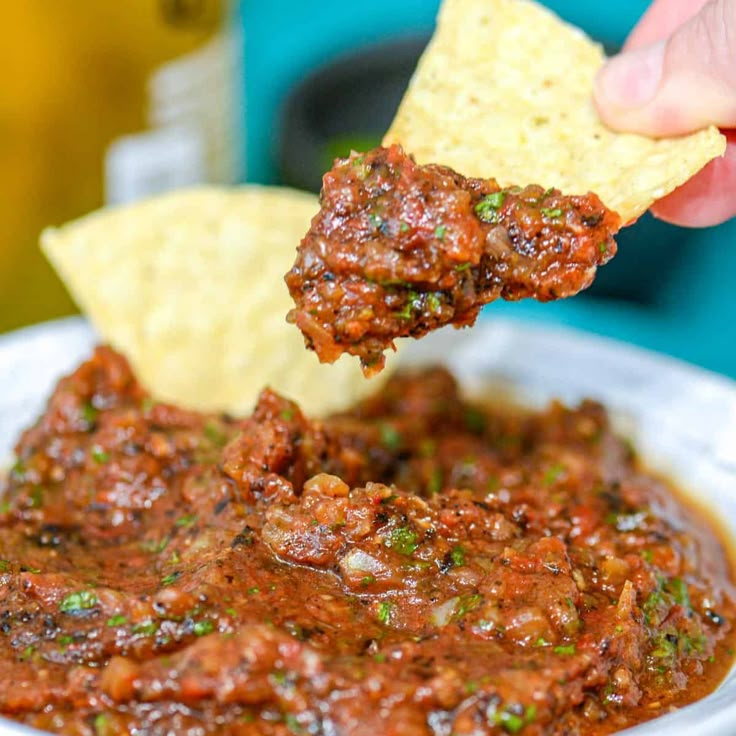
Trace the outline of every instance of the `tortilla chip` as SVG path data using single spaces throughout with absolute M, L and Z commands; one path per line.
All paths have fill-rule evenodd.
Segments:
M 329 366 L 321 365 L 314 354 L 305 350 L 302 336 L 284 317 L 292 305 L 283 277 L 293 263 L 296 248 L 319 204 L 315 196 L 287 189 L 251 186 L 238 189 L 203 188 L 174 193 L 123 208 L 103 210 L 57 229 L 47 229 L 42 235 L 42 248 L 102 338 L 127 356 L 143 384 L 158 398 L 196 409 L 249 414 L 259 393 L 266 385 L 299 402 L 306 412 L 316 415 L 345 407 L 379 386 L 379 382 L 365 380 L 356 361 L 345 360 Z
M 653 203 L 689 179 L 714 157 L 724 154 L 726 141 L 715 127 L 682 137 L 656 140 L 637 135 L 614 133 L 602 124 L 592 103 L 593 80 L 605 57 L 601 47 L 536 3 L 525 0 L 444 0 L 434 35 L 419 64 L 383 145 L 399 142 L 422 164 L 432 162 L 447 165 L 468 176 L 496 178 L 502 186 L 536 183 L 571 194 L 596 193 L 608 207 L 619 213 L 625 223 L 635 220 Z

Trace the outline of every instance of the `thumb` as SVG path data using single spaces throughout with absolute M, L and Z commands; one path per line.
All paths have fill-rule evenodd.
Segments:
M 697 14 L 680 27 L 666 40 L 624 52 L 609 60 L 599 72 L 594 85 L 594 99 L 600 115 L 605 123 L 615 129 L 657 136 L 684 134 L 714 124 L 720 127 L 736 127 L 736 0 L 711 0 Z

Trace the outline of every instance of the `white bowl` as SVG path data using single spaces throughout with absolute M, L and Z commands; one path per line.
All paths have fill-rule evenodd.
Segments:
M 489 387 L 527 405 L 538 406 L 555 397 L 570 404 L 587 397 L 602 401 L 612 412 L 617 428 L 631 438 L 649 466 L 673 478 L 700 503 L 715 509 L 732 539 L 736 534 L 736 383 L 681 362 L 620 343 L 575 331 L 506 320 L 486 320 L 470 331 L 442 331 L 409 346 L 402 353 L 402 363 L 442 362 L 448 366 L 470 392 Z M 26 329 L 0 338 L 0 459 L 9 456 L 18 433 L 38 416 L 56 380 L 88 356 L 96 338 L 83 319 L 71 318 Z M 736 733 L 736 666 L 715 693 L 700 701 L 661 718 L 626 731 L 628 736 L 689 736 L 695 728 L 699 736 L 725 736 Z M 31 734 L 31 730 L 0 717 L 0 736 Z

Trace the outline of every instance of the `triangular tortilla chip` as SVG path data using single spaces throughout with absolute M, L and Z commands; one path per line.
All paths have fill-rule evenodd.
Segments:
M 682 137 L 656 140 L 638 135 L 614 133 L 602 124 L 592 103 L 593 80 L 605 57 L 600 46 L 538 4 L 525 0 L 444 0 L 436 31 L 422 58 L 393 123 L 384 140 L 385 145 L 398 142 L 421 163 L 444 163 L 467 176 L 495 177 L 502 186 L 535 183 L 571 194 L 594 192 L 627 223 L 637 218 L 653 203 L 693 176 L 709 161 L 725 152 L 725 139 L 715 127 Z
M 174 193 L 125 207 L 103 210 L 42 235 L 42 248 L 104 340 L 125 354 L 145 386 L 157 397 L 196 409 L 249 413 L 260 390 L 267 385 L 297 401 L 308 413 L 319 414 L 346 407 L 379 384 L 365 380 L 356 361 L 344 360 L 330 366 L 321 365 L 314 354 L 306 350 L 299 330 L 284 321 L 292 304 L 282 276 L 292 264 L 296 248 L 319 204 L 313 195 L 286 189 L 251 186 L 238 189 L 203 188 Z

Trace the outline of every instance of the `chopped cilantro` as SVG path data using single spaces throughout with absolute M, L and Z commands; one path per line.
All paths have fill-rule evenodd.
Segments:
M 193 629 L 195 636 L 203 636 L 213 632 L 214 630 L 214 623 L 210 620 L 203 620 L 195 622 Z
M 556 482 L 561 476 L 565 474 L 566 470 L 564 465 L 557 463 L 551 466 L 546 470 L 542 480 L 543 484 L 549 486 Z
M 227 442 L 227 436 L 220 426 L 213 422 L 208 422 L 204 428 L 204 434 L 212 443 L 220 447 L 224 446 Z
M 666 591 L 672 595 L 676 603 L 686 608 L 690 608 L 691 604 L 687 585 L 681 578 L 677 577 L 669 581 L 665 586 Z
M 475 212 L 479 219 L 488 223 L 496 223 L 498 220 L 498 211 L 503 206 L 506 196 L 506 192 L 502 190 L 485 196 L 475 207 Z
M 418 546 L 417 535 L 415 531 L 408 527 L 396 527 L 390 531 L 385 541 L 385 546 L 394 550 L 400 554 L 408 556 L 412 555 Z
M 30 492 L 29 497 L 29 507 L 36 509 L 43 507 L 43 488 L 40 486 L 34 486 Z
M 541 208 L 540 210 L 543 215 L 547 217 L 554 218 L 559 218 L 563 214 L 563 210 L 560 208 Z
M 434 293 L 429 293 L 426 298 L 427 306 L 431 312 L 435 313 L 439 311 L 442 305 L 440 297 Z
M 554 653 L 564 655 L 572 655 L 576 653 L 576 643 L 572 643 L 567 645 L 559 645 L 554 647 L 553 650 Z
M 176 571 L 169 574 L 164 577 L 161 582 L 161 587 L 166 587 L 171 585 L 178 580 L 182 572 Z
M 10 569 L 11 564 L 9 560 L 1 559 L 0 560 L 0 572 L 8 572 Z
M 390 621 L 393 607 L 392 601 L 381 601 L 378 606 L 377 617 L 380 622 L 387 625 Z
M 257 586 L 252 586 L 247 589 L 247 593 L 251 595 L 254 595 L 260 593 L 260 588 Z
M 534 722 L 536 718 L 536 706 L 532 704 L 524 708 L 520 705 L 508 705 L 503 710 L 494 712 L 489 715 L 489 719 L 493 724 L 501 727 L 506 733 L 513 734 L 518 734 L 525 726 Z
M 402 309 L 396 313 L 396 317 L 403 319 L 411 319 L 412 316 L 415 310 L 421 309 L 421 300 L 419 294 L 412 290 L 408 290 L 407 299 Z
M 110 724 L 108 714 L 100 713 L 96 715 L 94 720 L 93 725 L 95 732 L 95 736 L 107 736 L 108 733 L 112 733 L 109 728 Z
M 444 225 L 441 225 L 437 226 L 434 232 L 435 237 L 440 240 L 444 240 L 444 238 L 446 231 L 446 226 Z
M 291 421 L 294 417 L 294 409 L 289 407 L 281 411 L 280 416 L 283 420 L 287 421 Z
M 197 520 L 197 514 L 189 514 L 184 516 L 183 516 L 176 520 L 175 526 L 180 528 L 184 528 L 192 526 Z
M 114 627 L 123 626 L 128 623 L 127 618 L 123 615 L 119 614 L 113 616 L 108 619 L 106 623 L 107 627 Z
M 371 225 L 374 229 L 378 229 L 382 226 L 383 222 L 382 217 L 374 213 L 370 213 L 368 216 L 368 219 Z
M 386 654 L 381 652 L 374 654 L 373 658 L 375 662 L 380 663 L 384 663 L 386 660 Z
M 98 597 L 93 592 L 84 590 L 69 594 L 60 602 L 59 607 L 60 611 L 67 613 L 74 614 L 81 611 L 93 609 L 98 603 Z
M 407 222 L 401 221 L 400 223 L 399 230 L 402 234 L 403 233 L 407 232 L 410 228 Z
M 361 585 L 365 587 L 366 587 L 370 585 L 375 582 L 375 577 L 372 575 L 365 575 L 361 580 Z
M 395 427 L 388 423 L 381 423 L 379 428 L 381 444 L 388 449 L 392 451 L 395 451 L 399 449 L 402 443 L 402 439 L 401 435 Z
M 608 249 L 607 248 L 607 243 L 602 241 L 599 245 L 599 250 L 601 254 L 606 254 Z
M 0 514 L 5 514 L 9 512 L 11 508 L 11 505 L 9 501 L 0 501 Z
M 428 494 L 433 495 L 438 493 L 442 490 L 443 482 L 443 474 L 441 468 L 434 468 L 429 479 L 426 490 Z
M 465 552 L 462 546 L 458 545 L 451 550 L 450 556 L 454 566 L 459 568 L 465 564 Z
M 452 617 L 459 619 L 463 617 L 468 613 L 478 608 L 483 601 L 483 596 L 479 594 L 472 594 L 460 596 L 457 606 Z
M 35 645 L 28 645 L 23 651 L 20 656 L 21 661 L 26 661 L 31 658 L 35 651 Z
M 148 620 L 137 624 L 133 628 L 133 633 L 138 634 L 144 636 L 151 636 L 155 634 L 158 629 L 158 625 L 156 621 Z
M 99 464 L 103 464 L 108 462 L 110 458 L 109 453 L 104 450 L 98 445 L 93 445 L 91 449 L 91 456 L 94 461 Z
M 65 635 L 58 638 L 57 641 L 62 647 L 66 647 L 74 641 L 73 637 L 69 635 Z
M 81 408 L 81 415 L 84 422 L 91 427 L 96 421 L 99 413 L 97 409 L 93 406 L 91 402 L 85 402 Z
M 455 271 L 460 272 L 466 271 L 472 267 L 472 265 L 470 262 L 466 262 L 455 266 Z

